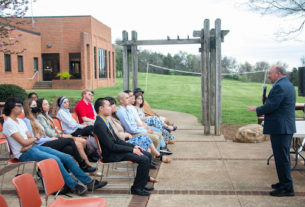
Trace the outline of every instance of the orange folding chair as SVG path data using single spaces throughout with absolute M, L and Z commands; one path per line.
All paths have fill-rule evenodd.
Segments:
M 13 178 L 12 182 L 16 189 L 19 200 L 20 206 L 25 207 L 40 207 L 42 203 L 36 184 L 34 179 L 33 176 L 27 173 L 26 173 Z
M 46 204 L 48 200 L 48 196 L 56 192 L 58 193 L 60 189 L 64 186 L 65 183 L 57 163 L 54 159 L 49 159 L 41 161 L 37 164 L 40 170 L 42 177 L 44 187 L 46 196 Z M 82 206 L 91 207 L 95 206 L 98 207 L 102 207 L 106 206 L 106 202 L 107 202 L 104 198 L 98 197 L 91 197 L 72 199 L 66 199 L 60 196 L 58 196 L 49 206 Z
M 73 118 L 73 120 L 74 118 L 76 122 L 79 123 L 79 121 L 78 117 L 76 113 L 71 113 L 71 114 Z
M 127 177 L 128 181 L 129 187 L 131 187 L 132 179 L 136 178 L 135 177 L 135 171 L 136 163 L 135 163 L 131 161 L 110 162 L 105 162 L 101 159 L 96 163 L 98 164 L 96 165 L 101 164 L 102 170 L 101 175 L 101 179 L 100 179 L 101 181 L 104 174 L 104 166 L 107 165 L 106 175 L 105 177 L 109 179 L 126 179 Z M 117 166 L 118 165 L 122 166 L 121 170 L 122 169 L 127 172 L 127 176 L 109 176 L 109 171 L 110 165 L 112 165 L 112 169 L 118 169 Z M 102 152 L 98 138 L 96 134 L 93 134 L 94 138 L 96 143 L 97 149 L 98 154 L 102 157 Z M 132 171 L 132 175 L 130 175 L 130 171 Z
M 0 194 L 0 206 L 3 207 L 8 207 L 8 205 L 4 197 L 2 197 L 4 196 Z

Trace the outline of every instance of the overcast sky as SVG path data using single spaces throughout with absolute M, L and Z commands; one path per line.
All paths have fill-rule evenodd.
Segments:
M 293 19 L 288 20 L 272 16 L 264 16 L 248 11 L 245 7 L 239 4 L 247 0 L 106 0 L 37 0 L 33 4 L 32 9 L 29 10 L 28 15 L 41 16 L 91 15 L 112 29 L 112 40 L 114 44 L 116 39 L 121 39 L 123 29 L 129 32 L 133 30 L 137 31 L 139 40 L 154 39 L 165 39 L 169 35 L 173 40 L 178 35 L 182 38 L 187 38 L 188 34 L 192 38 L 193 30 L 200 30 L 203 26 L 204 19 L 210 19 L 211 24 L 210 28 L 214 28 L 214 23 L 216 18 L 220 18 L 222 22 L 222 30 L 230 30 L 222 46 L 222 56 L 234 57 L 240 63 L 247 61 L 253 64 L 258 61 L 266 61 L 272 64 L 279 61 L 289 64 L 289 68 L 301 66 L 300 58 L 305 56 L 305 39 L 301 40 L 279 41 L 275 34 L 282 29 L 287 29 L 292 25 L 297 24 L 297 20 Z M 173 54 L 183 51 L 194 54 L 198 54 L 199 45 L 182 45 L 172 46 L 159 46 L 141 47 L 141 49 L 147 49 L 157 52 L 161 52 L 165 54 L 169 52 Z

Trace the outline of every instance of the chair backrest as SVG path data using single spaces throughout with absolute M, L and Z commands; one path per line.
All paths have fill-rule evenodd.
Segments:
M 56 118 L 53 118 L 53 121 L 56 127 L 61 131 L 63 131 L 61 124 L 61 123 L 60 119 Z
M 39 161 L 37 165 L 40 170 L 42 177 L 44 185 L 44 187 L 46 195 L 46 201 L 48 197 L 48 196 L 53 193 L 58 191 L 63 187 L 65 183 L 63 178 L 56 160 L 52 159 L 45 159 L 47 160 Z
M 3 128 L 1 122 L 0 125 L 0 132 L 2 132 Z
M 16 188 L 17 193 L 19 198 L 20 204 L 20 206 L 25 207 L 40 207 L 42 203 L 36 184 L 32 175 L 26 173 L 13 178 L 12 182 Z
M 98 151 L 98 153 L 101 157 L 102 153 L 102 152 L 99 140 L 96 134 L 93 133 L 93 136 L 96 142 L 97 149 Z
M 78 123 L 79 123 L 78 117 L 76 113 L 71 113 L 72 116 L 74 120 Z
M 8 207 L 8 205 L 4 197 L 2 197 L 4 196 L 0 194 L 0 206 L 3 207 Z
M 23 119 L 24 119 L 25 115 L 22 111 L 21 114 L 17 116 L 18 118 Z

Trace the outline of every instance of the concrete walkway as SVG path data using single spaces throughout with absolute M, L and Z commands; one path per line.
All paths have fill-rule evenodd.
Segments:
M 227 141 L 222 137 L 203 135 L 203 127 L 197 121 L 196 117 L 188 114 L 168 111 L 158 110 L 159 113 L 167 117 L 178 126 L 178 130 L 174 132 L 176 139 L 176 143 L 168 146 L 175 154 L 171 155 L 172 163 L 168 164 L 161 164 L 158 170 L 151 170 L 151 175 L 157 176 L 159 183 L 154 185 L 155 189 L 150 197 L 133 196 L 129 194 L 129 187 L 127 179 L 110 179 L 104 178 L 110 183 L 105 188 L 95 191 L 94 194 L 88 193 L 87 196 L 100 196 L 106 198 L 108 202 L 108 206 L 120 207 L 129 206 L 167 207 L 206 206 L 264 206 L 268 207 L 273 206 L 305 206 L 305 171 L 292 171 L 296 196 L 292 197 L 277 198 L 269 196 L 270 185 L 277 182 L 277 178 L 273 158 L 268 166 L 265 159 L 271 154 L 270 142 L 254 144 L 235 143 L 231 141 Z M 4 195 L 10 206 L 18 206 L 18 200 L 11 182 L 12 178 L 16 172 L 11 172 L 5 179 L 5 188 Z M 303 161 L 298 167 L 305 169 Z M 31 172 L 31 166 L 27 166 L 27 172 Z M 44 199 L 43 191 L 41 191 L 41 198 Z M 125 172 L 119 171 L 118 174 L 122 174 Z M 37 185 L 41 186 L 40 181 Z

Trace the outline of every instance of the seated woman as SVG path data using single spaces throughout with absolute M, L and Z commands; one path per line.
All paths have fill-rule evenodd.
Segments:
M 116 102 L 114 98 L 110 97 L 106 97 L 105 99 L 109 101 L 112 109 L 112 116 L 110 116 L 106 117 L 106 118 L 117 136 L 122 140 L 126 140 L 130 143 L 141 147 L 142 148 L 146 151 L 150 152 L 157 158 L 161 161 L 165 163 L 169 163 L 171 161 L 170 158 L 161 155 L 156 149 L 151 140 L 148 136 L 143 135 L 137 136 L 132 137 L 132 135 L 126 132 L 124 132 L 124 128 L 119 120 L 116 116 L 117 107 L 116 106 Z
M 88 125 L 84 123 L 82 124 L 78 124 L 72 116 L 69 109 L 69 100 L 64 96 L 62 96 L 58 98 L 57 103 L 59 110 L 56 116 L 58 118 L 61 120 L 62 130 L 63 128 L 64 133 L 70 134 L 77 137 L 78 136 L 86 136 L 93 135 L 93 127 L 92 125 L 88 126 Z
M 22 110 L 22 102 L 15 98 L 8 98 L 4 106 L 4 113 L 8 117 L 3 126 L 3 132 L 6 136 L 14 157 L 18 159 L 22 162 L 29 161 L 39 161 L 51 158 L 55 159 L 57 162 L 61 172 L 66 185 L 71 191 L 79 195 L 85 194 L 87 190 L 90 190 L 100 188 L 106 185 L 106 182 L 100 182 L 92 179 L 78 167 L 71 156 L 48 147 L 39 145 L 35 145 L 35 142 L 39 140 L 39 137 L 32 137 L 27 128 L 25 122 L 21 119 L 16 117 L 21 114 Z M 84 186 L 78 184 L 76 180 L 68 173 L 64 166 L 68 168 L 76 178 L 80 180 L 84 185 L 87 185 L 87 189 Z
M 174 136 L 169 132 L 174 131 L 177 129 L 177 128 L 178 127 L 166 125 L 159 117 L 155 116 L 145 116 L 143 107 L 144 103 L 144 99 L 142 95 L 137 94 L 132 104 L 133 104 L 140 118 L 143 122 L 149 126 L 153 126 L 161 130 L 161 131 L 166 143 L 171 144 L 175 143 L 174 142 Z
M 39 139 L 40 140 L 35 143 L 36 144 L 49 147 L 68 154 L 72 155 L 77 162 L 78 162 L 81 169 L 86 172 L 93 172 L 97 170 L 97 168 L 92 167 L 86 163 L 84 159 L 83 160 L 72 137 L 68 138 L 68 137 L 64 139 L 59 136 L 57 137 L 50 137 L 46 135 L 43 126 L 42 126 L 37 118 L 39 109 L 38 108 L 35 100 L 33 99 L 26 99 L 23 104 L 24 108 L 25 117 L 24 122 L 26 123 L 28 130 L 33 137 L 38 137 Z
M 45 99 L 39 99 L 37 103 L 37 105 L 39 112 L 37 118 L 42 126 L 43 126 L 45 134 L 49 137 L 64 138 L 72 138 L 72 134 L 65 134 L 58 129 L 55 125 L 52 118 L 48 115 L 49 109 L 50 109 L 48 101 Z M 80 155 L 85 162 L 86 162 L 87 166 L 90 166 L 90 163 L 84 149 L 86 146 L 86 140 L 82 138 L 76 137 L 78 138 L 74 138 L 76 146 Z M 89 168 L 93 171 L 93 170 L 92 166 Z

